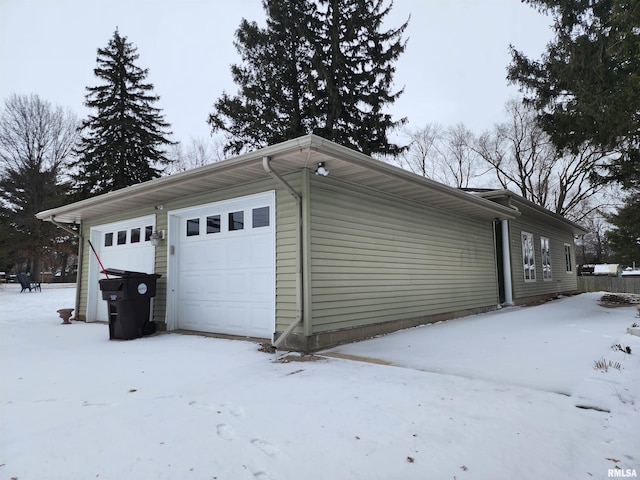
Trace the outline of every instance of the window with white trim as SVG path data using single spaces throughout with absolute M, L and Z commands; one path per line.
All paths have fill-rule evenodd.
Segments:
M 573 267 L 571 251 L 571 245 L 565 242 L 564 247 L 565 256 L 566 272 L 568 273 L 572 273 L 573 271 Z
M 540 240 L 541 248 L 542 272 L 544 281 L 548 281 L 552 279 L 552 273 L 550 251 L 550 243 L 549 239 L 545 237 L 541 237 Z
M 533 234 L 526 232 L 521 232 L 522 240 L 522 250 L 523 260 L 524 278 L 525 282 L 536 282 L 535 260 L 534 241 Z

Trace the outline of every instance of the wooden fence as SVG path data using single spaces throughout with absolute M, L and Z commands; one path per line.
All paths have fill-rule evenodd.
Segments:
M 614 293 L 631 293 L 640 294 L 640 277 L 617 277 L 595 276 L 578 276 L 578 290 L 582 292 L 593 292 L 604 291 Z

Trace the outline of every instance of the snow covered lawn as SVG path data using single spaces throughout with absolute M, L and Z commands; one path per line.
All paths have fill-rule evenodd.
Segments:
M 640 337 L 625 334 L 633 322 L 640 322 L 635 307 L 605 308 L 598 305 L 599 294 L 585 294 L 533 307 L 512 308 L 409 330 L 334 349 L 317 361 L 281 361 L 286 354 L 263 354 L 255 343 L 164 333 L 131 341 L 109 341 L 107 325 L 77 323 L 62 325 L 56 309 L 74 306 L 75 288 L 45 285 L 41 293 L 21 293 L 15 285 L 0 286 L 0 374 L 1 386 L 0 479 L 208 479 L 332 479 L 600 479 L 640 472 Z M 349 360 L 335 356 L 374 358 L 394 365 Z M 603 359 L 608 371 L 594 370 L 594 362 Z M 631 355 L 611 346 L 630 347 Z

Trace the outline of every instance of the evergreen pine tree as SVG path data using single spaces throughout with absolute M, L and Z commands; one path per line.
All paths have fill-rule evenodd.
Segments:
M 385 8 L 382 0 L 264 0 L 263 5 L 267 14 L 267 27 L 261 30 L 256 23 L 244 20 L 237 32 L 235 45 L 242 58 L 243 64 L 232 66 L 232 76 L 240 91 L 234 97 L 224 93 L 215 104 L 215 109 L 208 119 L 212 129 L 226 131 L 229 135 L 225 150 L 235 153 L 279 142 L 309 133 L 314 133 L 365 153 L 396 153 L 399 149 L 388 141 L 387 133 L 407 120 L 393 121 L 390 115 L 383 112 L 383 108 L 393 103 L 403 91 L 391 92 L 395 61 L 404 50 L 405 44 L 401 38 L 408 22 L 395 30 L 381 31 L 382 22 L 392 8 L 392 3 Z
M 153 105 L 160 98 L 152 93 L 153 85 L 145 82 L 149 70 L 138 67 L 135 63 L 138 58 L 137 48 L 116 30 L 106 49 L 98 49 L 97 66 L 93 73 L 104 82 L 96 87 L 87 87 L 85 105 L 97 111 L 96 115 L 91 115 L 80 125 L 83 132 L 74 178 L 77 195 L 81 198 L 111 191 L 158 177 L 162 174 L 161 166 L 170 163 L 162 147 L 173 144 L 166 137 L 171 134 L 160 110 Z
M 224 151 L 235 153 L 276 143 L 309 133 L 311 121 L 307 79 L 310 69 L 310 47 L 304 31 L 304 22 L 311 5 L 305 0 L 264 0 L 263 5 L 267 13 L 267 28 L 259 28 L 257 23 L 243 20 L 236 33 L 235 47 L 242 59 L 242 64 L 231 66 L 233 80 L 241 89 L 235 97 L 225 93 L 214 103 L 215 112 L 209 116 L 209 122 L 214 130 L 224 130 L 230 135 Z
M 397 146 L 389 143 L 387 133 L 406 122 L 406 117 L 394 122 L 389 114 L 383 113 L 383 108 L 392 104 L 402 94 L 402 90 L 392 93 L 391 88 L 395 70 L 394 63 L 404 50 L 406 44 L 401 37 L 408 24 L 408 20 L 397 29 L 381 31 L 383 21 L 393 7 L 393 1 L 385 7 L 382 0 L 319 0 L 320 7 L 316 21 L 310 24 L 314 27 L 315 49 L 313 62 L 314 68 L 318 73 L 318 80 L 315 84 L 316 89 L 313 93 L 321 122 L 317 125 L 315 133 L 338 143 L 368 154 L 374 153 L 393 154 L 398 152 Z
M 632 266 L 635 261 L 636 267 L 640 267 L 640 193 L 636 193 L 629 196 L 626 201 L 625 205 L 614 214 L 607 217 L 607 220 L 611 223 L 614 228 L 606 232 L 607 247 L 611 250 L 613 261 L 623 264 L 625 266 Z
M 637 0 L 523 0 L 541 11 L 553 15 L 555 38 L 548 45 L 540 60 L 531 60 L 512 47 L 512 62 L 508 70 L 508 78 L 522 87 L 527 94 L 526 98 L 539 112 L 540 123 L 558 148 L 577 152 L 585 142 L 612 153 L 612 160 L 606 180 L 620 182 L 625 188 L 640 189 L 640 5 Z

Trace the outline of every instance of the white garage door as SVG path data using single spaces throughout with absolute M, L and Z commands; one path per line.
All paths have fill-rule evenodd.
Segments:
M 271 338 L 275 328 L 275 201 L 274 192 L 259 194 L 196 207 L 170 214 L 170 232 L 174 235 L 175 257 L 171 262 L 176 272 L 172 279 L 173 298 L 178 328 L 190 330 L 265 338 Z
M 115 223 L 96 226 L 91 229 L 91 240 L 105 268 L 110 268 L 148 273 L 154 273 L 155 249 L 151 243 L 150 238 L 154 228 L 155 216 L 146 216 Z M 107 308 L 106 303 L 102 298 L 99 288 L 98 280 L 107 277 L 100 273 L 100 268 L 95 257 L 91 251 L 89 310 L 93 315 L 88 314 L 87 321 L 108 321 Z

